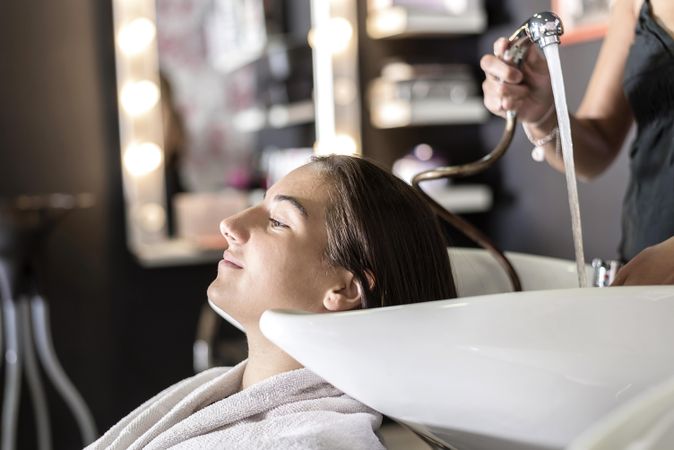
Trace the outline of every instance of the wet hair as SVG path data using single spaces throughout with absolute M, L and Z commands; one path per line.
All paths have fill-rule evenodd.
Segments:
M 331 265 L 349 270 L 361 284 L 363 291 L 362 308 L 370 308 L 457 297 L 447 251 L 447 245 L 436 217 L 428 204 L 411 186 L 374 163 L 362 158 L 337 155 L 313 157 L 311 165 L 318 167 L 328 186 L 330 200 L 326 212 L 326 223 L 328 239 L 325 256 Z

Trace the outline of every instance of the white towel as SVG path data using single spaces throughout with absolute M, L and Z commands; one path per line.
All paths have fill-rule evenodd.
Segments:
M 280 374 L 255 384 L 249 388 L 239 391 L 246 361 L 232 368 L 214 368 L 182 381 L 163 391 L 137 408 L 86 449 L 225 449 L 370 449 L 384 449 L 374 432 L 382 423 L 380 414 L 344 394 L 307 369 L 300 369 Z

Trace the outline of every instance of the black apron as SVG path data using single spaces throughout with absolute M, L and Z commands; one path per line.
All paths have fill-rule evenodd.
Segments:
M 621 258 L 629 260 L 646 247 L 661 242 L 674 235 L 674 38 L 652 18 L 650 0 L 645 0 L 641 10 L 635 32 L 635 38 L 626 63 L 623 85 L 637 124 L 637 135 L 630 152 L 630 181 L 625 195 L 622 220 L 623 236 L 620 248 Z

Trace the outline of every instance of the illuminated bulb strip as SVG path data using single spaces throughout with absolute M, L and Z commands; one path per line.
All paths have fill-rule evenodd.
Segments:
M 331 44 L 330 49 L 333 54 L 340 53 L 346 50 L 351 42 L 354 34 L 353 28 L 350 22 L 344 18 L 340 17 L 331 18 L 327 31 L 328 29 Z
M 156 35 L 156 28 L 153 22 L 143 17 L 133 20 L 122 27 L 118 33 L 117 38 L 118 45 L 123 53 L 128 56 L 134 56 L 139 54 L 148 49 Z
M 315 92 L 314 97 L 316 112 L 316 137 L 317 141 L 332 141 L 335 136 L 335 123 L 333 77 L 332 62 L 332 53 L 322 46 L 320 38 L 313 48 L 313 68 Z M 330 2 L 325 0 L 311 0 L 312 23 L 315 30 L 320 30 L 325 28 L 330 21 Z
M 156 83 L 146 80 L 128 83 L 121 89 L 120 98 L 122 106 L 127 113 L 133 117 L 141 115 L 149 111 L 156 105 L 160 98 L 160 92 Z
M 155 22 L 155 0 L 112 0 L 115 35 L 116 66 L 121 149 L 120 150 L 123 170 L 124 200 L 130 214 L 126 215 L 128 245 L 140 255 L 150 245 L 164 241 L 167 236 L 166 213 L 166 198 L 163 169 L 164 164 L 162 119 L 160 105 L 159 71 L 157 50 L 158 32 Z

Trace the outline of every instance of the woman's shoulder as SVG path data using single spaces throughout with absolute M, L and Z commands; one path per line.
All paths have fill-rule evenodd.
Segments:
M 654 20 L 674 39 L 674 2 L 671 0 L 641 0 L 640 2 L 644 11 L 646 11 L 645 3 L 648 3 L 649 8 L 647 10 Z
M 645 2 L 645 0 L 629 0 L 629 2 L 631 2 L 632 11 L 633 15 L 635 18 L 639 16 Z

